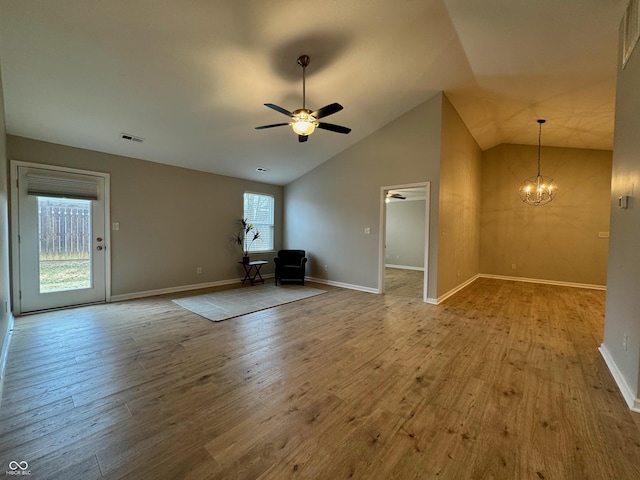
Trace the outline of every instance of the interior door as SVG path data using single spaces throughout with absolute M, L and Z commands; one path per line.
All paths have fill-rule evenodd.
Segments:
M 17 181 L 18 199 L 19 297 L 21 313 L 89 303 L 105 302 L 107 294 L 107 283 L 105 226 L 106 210 L 104 176 L 79 174 L 62 171 L 18 166 Z

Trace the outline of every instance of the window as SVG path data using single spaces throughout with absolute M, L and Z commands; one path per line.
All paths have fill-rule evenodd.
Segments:
M 260 232 L 260 238 L 246 246 L 248 252 L 261 252 L 274 250 L 274 196 L 268 195 L 244 192 L 244 217 L 248 223 L 253 224 L 255 231 Z

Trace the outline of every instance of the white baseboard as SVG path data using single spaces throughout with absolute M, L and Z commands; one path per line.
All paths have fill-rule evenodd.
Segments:
M 640 413 L 640 398 L 636 397 L 634 393 L 627 383 L 608 350 L 604 344 L 600 345 L 599 350 L 604 360 L 627 404 L 631 410 Z
M 116 295 L 112 295 L 110 301 L 113 302 L 130 300 L 135 299 L 181 292 L 206 288 L 222 286 L 239 283 L 243 280 L 241 278 L 233 279 L 197 284 L 179 286 L 153 290 Z M 275 274 L 262 274 L 263 279 L 273 278 Z
M 461 284 L 457 286 L 453 289 L 440 296 L 432 302 L 428 299 L 427 303 L 432 303 L 436 305 L 441 303 L 448 298 L 452 296 L 460 291 L 465 288 L 479 278 L 482 275 L 476 275 Z
M 439 304 L 472 283 L 479 278 L 486 278 L 511 281 L 517 281 L 529 283 L 545 284 L 550 285 L 600 290 L 606 290 L 606 286 L 600 285 L 585 284 L 569 282 L 558 281 L 520 277 L 507 276 L 488 274 L 478 274 L 446 293 L 440 296 L 436 299 L 428 299 L 427 303 Z
M 387 268 L 391 268 L 409 270 L 420 271 L 424 271 L 424 267 L 409 266 L 405 265 L 385 264 L 386 269 Z
M 9 348 L 13 330 L 14 324 L 14 318 L 11 312 L 9 312 L 9 318 L 7 332 L 2 346 L 0 352 L 0 405 L 1 407 L 2 399 L 3 387 L 5 376 L 5 371 L 6 367 Z
M 379 289 L 350 284 L 322 279 L 311 277 L 306 276 L 304 281 L 309 281 L 317 283 L 339 287 L 354 290 L 370 293 L 378 294 L 380 293 Z
M 531 283 L 546 284 L 551 285 L 590 289 L 601 290 L 605 290 L 607 289 L 606 285 L 598 285 L 559 281 L 540 279 L 535 279 L 531 278 L 507 276 L 487 274 L 478 274 L 478 277 L 483 278 L 487 278 L 503 280 L 516 281 Z

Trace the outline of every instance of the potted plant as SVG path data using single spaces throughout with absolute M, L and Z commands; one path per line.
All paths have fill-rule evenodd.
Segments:
M 239 220 L 241 227 L 239 231 L 233 235 L 233 241 L 239 246 L 243 254 L 242 263 L 249 263 L 249 249 L 254 242 L 260 238 L 260 231 L 254 230 L 254 225 L 247 222 L 247 219 L 243 218 Z

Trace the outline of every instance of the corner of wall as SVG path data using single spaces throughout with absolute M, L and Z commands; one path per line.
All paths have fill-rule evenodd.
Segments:
M 438 246 L 437 295 L 438 301 L 459 286 L 463 286 L 478 275 L 480 263 L 480 180 L 482 151 L 448 97 L 442 94 L 442 129 L 441 134 L 439 200 L 438 221 Z
M 9 268 L 9 241 L 8 222 L 9 218 L 8 207 L 8 191 L 9 187 L 8 172 L 8 163 L 6 149 L 6 131 L 4 111 L 4 99 L 2 87 L 2 76 L 0 70 L 0 261 L 0 303 L 0 403 L 2 398 L 2 388 L 13 324 L 13 317 L 11 311 Z
M 632 388 L 629 386 L 610 353 L 605 344 L 604 343 L 598 348 L 624 399 L 631 410 L 640 413 L 640 398 L 636 396 Z
M 637 262 L 637 246 L 640 239 L 640 209 L 638 203 L 637 180 L 640 175 L 638 156 L 640 149 L 640 138 L 637 134 L 637 118 L 640 111 L 640 98 L 637 94 L 637 86 L 640 79 L 640 47 L 636 46 L 624 68 L 619 68 L 617 74 L 613 156 L 610 199 L 610 235 L 608 256 L 607 291 L 603 340 L 601 350 L 609 368 L 626 400 L 631 408 L 640 410 L 640 325 L 638 321 L 638 289 L 640 285 L 640 269 Z M 629 205 L 625 210 L 617 207 L 618 196 L 629 196 Z

